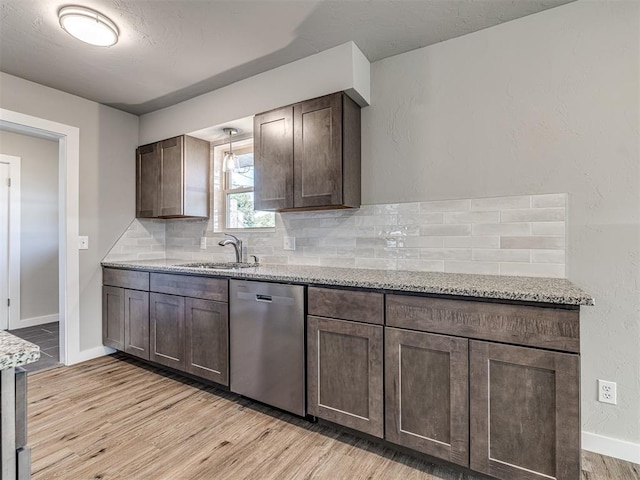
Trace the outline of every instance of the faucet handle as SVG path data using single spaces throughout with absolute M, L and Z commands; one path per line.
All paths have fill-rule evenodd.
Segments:
M 254 255 L 249 255 L 254 259 L 254 263 L 257 264 L 259 264 L 259 260 L 258 256 Z

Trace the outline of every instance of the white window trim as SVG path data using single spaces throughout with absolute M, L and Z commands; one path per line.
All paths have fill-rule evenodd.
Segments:
M 223 170 L 223 157 L 229 146 L 228 142 L 212 146 L 213 168 L 213 193 L 212 197 L 213 201 L 213 212 L 214 216 L 213 229 L 215 233 L 235 232 L 240 233 L 244 232 L 247 233 L 276 232 L 276 227 L 230 228 L 226 227 L 226 214 L 227 210 L 226 199 L 226 174 Z M 253 144 L 253 136 L 239 140 L 233 140 L 233 148 L 240 150 Z

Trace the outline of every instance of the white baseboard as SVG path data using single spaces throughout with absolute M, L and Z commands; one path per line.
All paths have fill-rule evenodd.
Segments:
M 35 317 L 24 319 L 20 319 L 17 326 L 9 325 L 11 330 L 29 327 L 36 326 L 49 323 L 58 322 L 59 320 L 59 314 L 55 313 L 57 314 L 52 314 L 43 316 Z
M 86 361 L 103 356 L 111 354 L 115 352 L 115 350 L 109 347 L 102 346 L 98 346 L 93 348 L 81 351 L 71 357 L 67 359 L 66 365 L 72 365 Z
M 640 444 L 638 444 L 600 435 L 583 431 L 582 434 L 582 449 L 604 455 L 613 457 L 634 463 L 640 464 Z

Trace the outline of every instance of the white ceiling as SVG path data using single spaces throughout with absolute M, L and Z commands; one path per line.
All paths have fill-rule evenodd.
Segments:
M 353 40 L 371 62 L 462 35 L 563 4 L 574 0 L 206 0 L 1 0 L 0 39 L 0 71 L 39 83 L 136 114 L 142 114 L 168 106 L 346 42 Z M 60 7 L 69 4 L 80 4 L 100 11 L 116 23 L 121 33 L 119 42 L 111 48 L 92 47 L 70 37 L 58 25 L 57 12 Z

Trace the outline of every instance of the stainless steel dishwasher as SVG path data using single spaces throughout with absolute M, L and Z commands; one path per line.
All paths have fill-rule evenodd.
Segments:
M 301 416 L 306 415 L 305 402 L 305 369 L 304 286 L 289 285 L 249 281 L 230 280 L 230 387 L 231 391 Z

